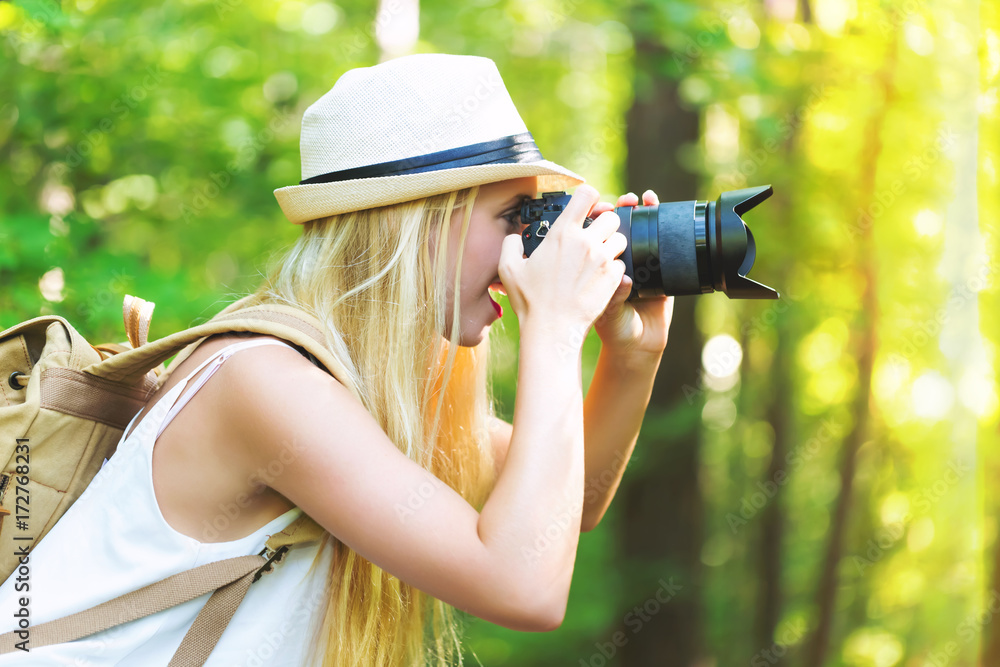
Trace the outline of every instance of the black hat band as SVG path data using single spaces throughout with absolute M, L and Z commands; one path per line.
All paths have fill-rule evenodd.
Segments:
M 544 159 L 536 145 L 530 131 L 515 135 L 511 135 L 494 140 L 398 160 L 337 171 L 319 175 L 300 181 L 300 185 L 324 183 L 384 176 L 409 174 L 486 164 L 536 162 Z

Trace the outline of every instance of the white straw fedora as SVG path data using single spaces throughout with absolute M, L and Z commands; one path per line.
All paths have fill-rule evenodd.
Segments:
M 417 54 L 399 57 L 374 66 L 349 70 L 338 79 L 333 88 L 308 108 L 303 116 L 300 141 L 302 180 L 299 185 L 278 188 L 274 193 L 287 219 L 297 224 L 329 215 L 394 204 L 482 184 L 537 175 L 539 191 L 564 190 L 582 184 L 586 180 L 571 171 L 543 158 L 513 103 L 494 62 L 486 57 L 442 54 Z

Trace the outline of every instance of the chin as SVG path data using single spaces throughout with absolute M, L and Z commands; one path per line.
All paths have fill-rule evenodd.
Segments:
M 476 347 L 488 337 L 490 329 L 489 323 L 476 332 L 472 332 L 467 329 L 460 330 L 457 343 L 460 347 Z M 450 339 L 450 332 L 445 332 L 442 336 L 446 341 Z
M 460 334 L 458 341 L 458 345 L 461 347 L 477 347 L 486 337 L 486 331 L 474 338 L 467 335 Z M 443 340 L 447 341 L 451 339 L 446 335 L 442 335 Z
M 496 317 L 488 296 L 485 298 L 485 310 L 486 314 L 484 318 L 486 323 L 477 330 L 472 330 L 476 323 L 468 321 L 464 316 L 466 326 L 459 332 L 458 341 L 458 345 L 462 347 L 476 347 L 488 337 L 491 327 L 493 323 L 499 321 Z M 446 340 L 450 340 L 451 333 L 450 328 L 446 326 L 446 331 L 441 335 Z M 477 304 L 472 304 L 461 309 L 463 313 L 469 313 Z
M 475 334 L 470 334 L 466 332 L 460 333 L 458 344 L 463 347 L 477 347 L 488 336 L 489 330 L 489 325 L 488 325 Z

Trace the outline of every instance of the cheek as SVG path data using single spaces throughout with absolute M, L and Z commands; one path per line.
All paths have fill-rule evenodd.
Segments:
M 484 290 L 496 275 L 501 255 L 502 243 L 505 235 L 495 233 L 479 237 L 475 245 L 470 245 L 463 261 L 463 271 L 464 277 L 470 285 L 481 285 Z

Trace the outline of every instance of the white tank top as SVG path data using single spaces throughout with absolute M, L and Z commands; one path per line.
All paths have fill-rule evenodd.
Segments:
M 133 433 L 129 424 L 115 452 L 76 501 L 29 554 L 29 592 L 15 591 L 15 576 L 0 585 L 0 634 L 16 629 L 13 614 L 20 607 L 18 599 L 27 595 L 31 625 L 36 625 L 80 611 L 190 568 L 227 558 L 259 553 L 270 535 L 280 531 L 303 513 L 297 506 L 239 540 L 205 543 L 172 529 L 161 514 L 152 487 L 152 451 L 155 440 L 193 395 L 233 352 L 264 344 L 285 344 L 272 339 L 252 339 L 220 349 L 157 401 Z M 278 566 L 254 583 L 205 664 L 209 667 L 302 667 L 312 642 L 312 632 L 325 605 L 331 550 L 325 548 L 317 566 L 310 569 L 320 545 L 293 547 Z M 74 641 L 0 655 L 0 665 L 86 665 L 90 667 L 166 667 L 210 593 L 182 604 Z M 193 375 L 209 364 L 213 364 L 178 403 L 177 398 Z M 221 530 L 228 519 L 223 507 L 215 520 Z

